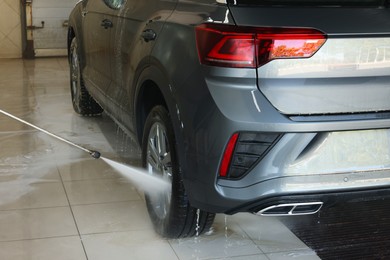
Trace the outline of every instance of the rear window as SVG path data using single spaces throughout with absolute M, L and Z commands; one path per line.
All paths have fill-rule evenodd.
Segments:
M 326 6 L 331 7 L 333 6 L 338 7 L 387 7 L 389 4 L 389 0 L 325 0 L 268 0 L 236 0 L 228 2 L 233 2 L 237 4 L 257 5 L 270 6 Z

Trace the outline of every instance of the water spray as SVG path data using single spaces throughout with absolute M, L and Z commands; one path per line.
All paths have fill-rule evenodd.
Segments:
M 52 133 L 48 131 L 30 123 L 7 112 L 2 110 L 0 110 L 0 114 L 1 113 L 7 116 L 20 122 L 36 129 L 42 132 L 59 140 L 73 146 L 90 154 L 93 158 L 98 159 L 102 156 L 101 155 L 100 152 L 92 150 L 87 149 L 81 146 L 71 142 L 70 141 Z
M 145 191 L 151 192 L 151 191 L 159 193 L 169 192 L 170 188 L 170 183 L 159 176 L 149 174 L 144 171 L 109 159 L 101 156 L 100 152 L 92 150 L 86 149 L 86 148 L 71 142 L 68 140 L 52 133 L 15 116 L 11 114 L 0 109 L 0 113 L 1 113 L 9 117 L 29 126 L 59 140 L 90 154 L 93 158 L 98 159 L 100 158 L 114 169 L 123 176 L 130 180 L 140 188 Z

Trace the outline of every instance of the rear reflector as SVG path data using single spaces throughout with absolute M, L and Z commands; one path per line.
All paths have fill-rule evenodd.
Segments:
M 230 164 L 232 159 L 233 154 L 239 135 L 240 134 L 237 133 L 233 134 L 228 143 L 223 156 L 220 168 L 220 176 L 222 177 L 226 177 L 228 173 Z
M 228 67 L 249 68 L 257 68 L 275 59 L 302 58 L 308 58 L 314 55 L 326 41 L 326 35 L 318 30 L 309 28 L 287 28 L 243 27 L 220 24 L 203 24 L 196 27 L 196 35 L 198 52 L 201 63 L 207 65 Z

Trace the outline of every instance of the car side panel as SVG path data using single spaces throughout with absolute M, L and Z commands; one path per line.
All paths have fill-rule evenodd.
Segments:
M 169 17 L 176 4 L 176 0 L 159 1 L 157 0 L 147 0 L 141 1 L 133 0 L 125 1 L 125 5 L 116 12 L 114 20 L 114 27 L 111 33 L 110 51 L 112 72 L 112 83 L 107 92 L 109 99 L 113 104 L 113 109 L 118 121 L 128 129 L 134 133 L 134 122 L 135 118 L 134 113 L 136 92 L 135 87 L 137 83 L 137 73 L 146 68 L 151 52 L 157 41 L 160 33 L 163 28 L 165 20 Z M 145 40 L 141 35 L 146 29 L 155 33 L 156 38 L 151 40 Z
M 218 120 L 207 126 L 210 119 L 221 114 L 215 110 L 214 102 L 207 87 L 199 60 L 196 46 L 195 33 L 195 26 L 206 21 L 222 21 L 233 24 L 233 20 L 226 5 L 217 4 L 216 1 L 183 1 L 179 2 L 174 12 L 164 25 L 164 29 L 160 35 L 159 42 L 152 51 L 151 66 L 161 71 L 166 78 L 167 85 L 160 86 L 166 99 L 171 118 L 173 122 L 179 157 L 186 190 L 191 191 L 190 199 L 195 198 L 190 186 L 197 185 L 196 195 L 205 196 L 210 193 L 204 191 L 215 184 L 215 170 L 219 159 L 215 155 L 220 153 L 221 143 L 215 144 L 223 138 L 215 139 L 209 138 L 221 130 L 222 125 L 216 127 Z M 207 186 L 199 183 L 203 181 L 208 182 Z M 256 84 L 255 78 L 252 78 L 252 83 Z M 209 167 L 202 167 L 207 163 Z M 254 76 L 255 70 L 251 70 Z
M 90 92 L 95 92 L 97 91 L 102 92 L 110 86 L 111 78 L 110 80 L 111 75 L 110 58 L 108 50 L 110 33 L 111 29 L 102 27 L 101 23 L 105 19 L 109 19 L 110 8 L 101 0 L 89 0 L 84 10 L 81 11 L 86 15 L 82 15 L 82 34 L 84 46 L 85 62 L 85 66 L 83 72 L 84 79 L 88 88 L 89 88 Z

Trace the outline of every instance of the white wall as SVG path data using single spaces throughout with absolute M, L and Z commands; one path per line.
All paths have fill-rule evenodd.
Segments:
M 67 28 L 62 25 L 67 20 L 72 9 L 79 0 L 32 0 L 33 8 L 33 25 L 37 26 L 41 26 L 41 21 L 45 21 L 45 28 L 43 29 L 34 30 L 33 35 L 35 53 L 40 56 L 66 54 L 66 42 Z M 21 10 L 20 0 L 0 0 L 0 58 L 18 58 L 22 57 L 22 45 Z
M 20 12 L 20 0 L 0 0 L 0 58 L 20 58 L 22 55 L 21 25 Z
M 55 55 L 58 54 L 65 53 L 66 45 L 67 28 L 62 25 L 67 20 L 72 9 L 79 0 L 33 0 L 33 10 L 32 14 L 33 18 L 33 24 L 36 26 L 41 26 L 41 21 L 45 21 L 45 28 L 34 30 L 33 36 L 34 42 L 35 52 L 37 56 Z

